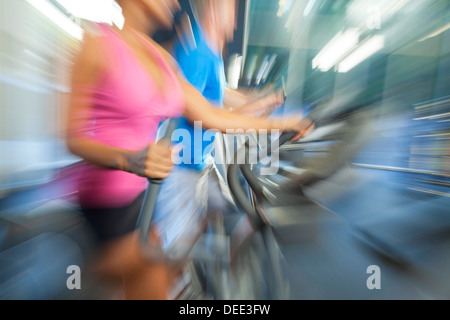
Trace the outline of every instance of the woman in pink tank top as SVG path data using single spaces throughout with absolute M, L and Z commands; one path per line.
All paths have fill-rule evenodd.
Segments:
M 311 123 L 307 120 L 289 119 L 277 121 L 239 116 L 212 107 L 199 92 L 180 76 L 176 64 L 171 56 L 146 35 L 154 33 L 158 28 L 170 28 L 173 22 L 173 12 L 179 8 L 178 0 L 119 0 L 125 20 L 123 29 L 98 24 L 93 32 L 86 34 L 82 48 L 74 64 L 72 78 L 72 89 L 69 113 L 67 144 L 72 153 L 84 159 L 84 167 L 79 178 L 79 204 L 102 244 L 97 265 L 100 271 L 117 279 L 123 286 L 125 299 L 166 299 L 174 271 L 162 262 L 146 262 L 139 249 L 138 238 L 135 228 L 148 178 L 167 178 L 173 166 L 171 146 L 166 142 L 154 143 L 159 124 L 165 118 L 183 116 L 193 121 L 202 121 L 203 128 L 218 130 L 224 132 L 228 129 L 256 130 L 263 129 L 279 129 L 299 132 L 298 138 L 310 129 Z M 156 241 L 160 235 L 153 229 L 153 234 Z

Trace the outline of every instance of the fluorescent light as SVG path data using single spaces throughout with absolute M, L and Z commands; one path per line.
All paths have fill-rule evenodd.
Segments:
M 450 30 L 450 23 L 447 23 L 446 25 L 438 29 L 426 36 L 419 40 L 418 42 L 422 42 L 430 38 L 431 38 L 435 37 L 448 30 L 449 28 Z
M 284 9 L 286 2 L 286 0 L 279 0 L 279 8 L 277 14 L 278 17 L 282 17 L 284 13 Z
M 372 17 L 375 19 L 382 19 L 384 21 L 390 16 L 397 12 L 401 9 L 405 7 L 409 0 L 379 0 L 375 1 L 363 0 L 353 0 L 347 8 L 347 18 L 354 23 L 362 25 L 367 25 L 367 18 Z
M 303 7 L 303 3 L 300 1 L 294 1 L 292 7 L 292 8 L 289 13 L 289 15 L 286 21 L 285 28 L 290 29 L 292 26 L 295 19 L 295 23 L 297 24 L 302 21 L 300 19 L 299 21 L 300 11 L 301 11 Z
M 284 13 L 286 13 L 290 11 L 293 7 L 294 3 L 294 0 L 287 0 L 287 2 L 285 6 Z
M 358 47 L 354 52 L 349 55 L 339 64 L 338 68 L 338 72 L 343 73 L 347 72 L 375 53 L 383 48 L 385 43 L 385 39 L 383 35 L 376 35 L 371 38 Z
M 83 36 L 83 29 L 78 25 L 72 21 L 65 15 L 53 5 L 46 0 L 27 0 L 29 3 L 60 28 L 67 33 L 76 39 L 81 40 Z
M 279 8 L 277 14 L 278 17 L 281 17 L 292 8 L 293 4 L 293 0 L 279 0 Z
M 393 14 L 403 7 L 409 0 L 398 0 L 396 3 L 395 0 L 391 8 L 387 10 L 388 15 L 389 14 Z
M 313 60 L 312 63 L 313 69 L 317 68 L 321 71 L 326 72 L 332 68 L 335 64 L 351 50 L 358 42 L 360 34 L 356 28 L 352 28 L 345 31 L 346 32 L 341 31 L 327 44 Z
M 303 14 L 305 17 L 308 16 L 316 2 L 316 0 L 309 0 L 309 1 L 303 13 Z

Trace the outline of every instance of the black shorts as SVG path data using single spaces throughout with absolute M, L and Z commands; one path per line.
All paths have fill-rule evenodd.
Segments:
M 136 226 L 145 195 L 144 191 L 128 206 L 117 208 L 82 208 L 83 213 L 88 223 L 95 234 L 99 244 L 101 244 L 128 234 L 136 230 Z

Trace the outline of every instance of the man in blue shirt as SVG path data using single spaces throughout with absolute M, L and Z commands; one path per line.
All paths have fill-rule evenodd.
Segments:
M 194 238 L 179 239 L 171 238 L 170 234 L 197 234 L 204 226 L 206 214 L 219 212 L 234 205 L 226 183 L 216 167 L 212 155 L 214 140 L 215 136 L 201 129 L 201 123 L 193 124 L 182 118 L 175 133 L 179 134 L 182 147 L 181 156 L 181 162 L 173 170 L 169 177 L 164 181 L 159 194 L 155 215 L 155 221 L 165 220 L 165 224 L 160 226 L 170 231 L 163 232 L 169 238 L 162 240 L 167 249 L 173 245 L 178 246 L 179 250 L 187 250 L 193 244 L 189 241 Z M 190 0 L 195 17 L 192 26 L 193 39 L 182 39 L 173 46 L 173 54 L 187 80 L 214 106 L 218 108 L 226 108 L 233 112 L 251 115 L 258 115 L 281 105 L 283 101 L 282 94 L 276 93 L 257 100 L 233 92 L 226 88 L 225 68 L 222 54 L 225 44 L 232 39 L 235 30 L 236 8 L 236 0 Z M 182 45 L 188 43 L 192 45 Z
M 187 80 L 214 106 L 218 108 L 222 108 L 224 104 L 224 99 L 226 83 L 224 68 L 224 62 L 219 47 L 214 47 L 208 44 L 204 32 L 197 22 L 194 22 L 192 26 L 193 34 L 195 41 L 195 48 L 188 52 L 186 51 L 186 47 L 178 43 L 174 47 L 174 56 Z M 205 131 L 201 132 L 202 142 L 198 139 L 194 139 L 196 130 L 193 124 L 182 118 L 178 127 L 187 130 L 190 134 L 191 157 L 183 158 L 184 162 L 179 165 L 202 171 L 206 167 L 210 152 L 206 149 L 211 149 L 213 144 L 214 138 L 210 142 L 204 141 Z M 183 143 L 185 148 L 189 147 L 187 143 Z
M 281 93 L 270 94 L 266 97 L 249 102 L 251 98 L 231 90 L 226 87 L 225 69 L 222 54 L 223 49 L 227 42 L 232 40 L 235 28 L 236 12 L 236 0 L 190 0 L 191 6 L 195 19 L 192 24 L 192 40 L 185 33 L 180 41 L 176 42 L 173 49 L 173 55 L 176 59 L 186 79 L 214 106 L 218 108 L 225 108 L 233 112 L 257 116 L 271 108 L 279 106 L 283 101 Z M 205 131 L 195 134 L 195 126 L 182 118 L 179 128 L 189 131 L 190 141 L 190 147 L 188 141 L 183 141 L 184 151 L 189 155 L 183 155 L 181 166 L 198 170 L 205 169 L 211 157 L 211 151 L 213 150 L 214 136 L 209 136 Z

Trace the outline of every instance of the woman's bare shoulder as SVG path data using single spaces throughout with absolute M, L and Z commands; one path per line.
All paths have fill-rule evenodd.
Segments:
M 90 25 L 89 27 L 85 28 L 80 48 L 75 57 L 73 65 L 73 77 L 79 82 L 91 82 L 97 78 L 102 69 L 106 67 L 106 58 L 107 54 L 102 44 L 106 35 L 100 26 L 96 25 Z

